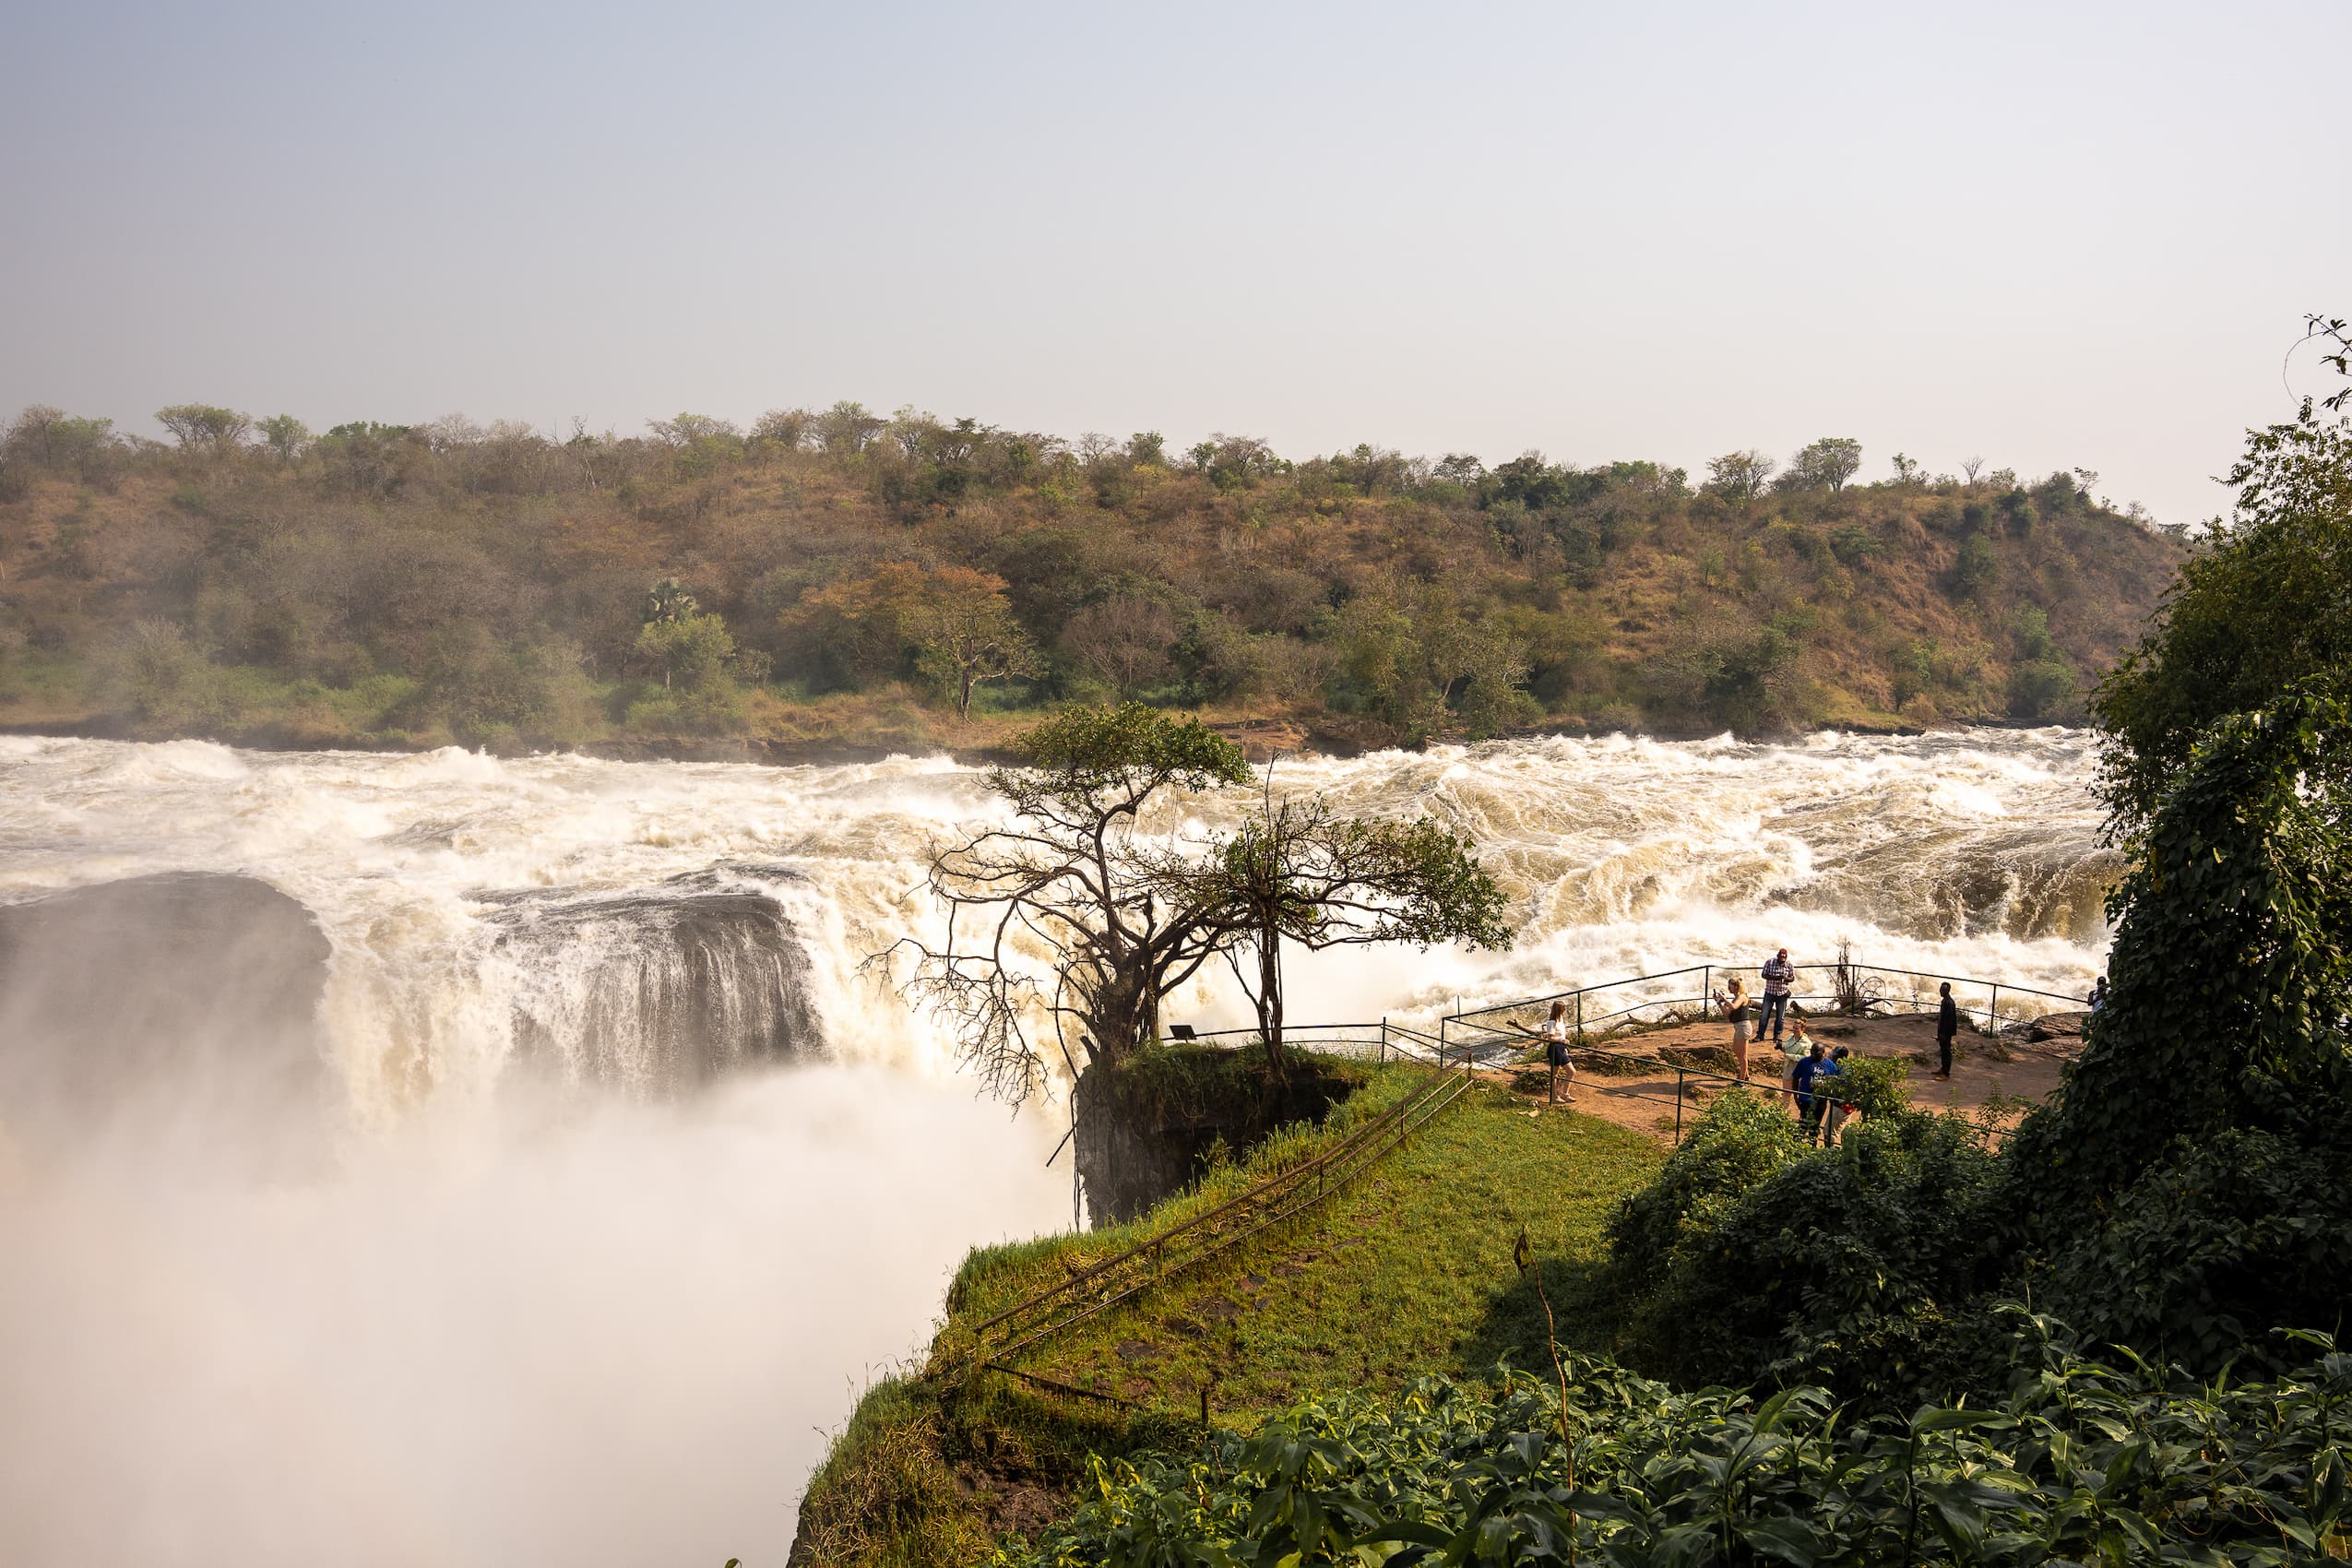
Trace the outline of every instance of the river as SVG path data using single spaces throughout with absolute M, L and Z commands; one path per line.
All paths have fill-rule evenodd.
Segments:
M 919 1348 L 963 1249 L 1070 1222 L 1068 1164 L 1044 1169 L 1067 1109 L 979 1101 L 938 1031 L 859 969 L 865 956 L 937 920 L 921 888 L 928 845 L 995 812 L 981 774 L 939 758 L 797 769 L 487 755 L 253 753 L 209 744 L 0 738 L 0 905 L 167 873 L 251 879 L 317 924 L 322 977 L 288 1028 L 320 1069 L 325 1099 L 258 1126 L 207 1121 L 201 1076 L 258 1044 L 207 1017 L 251 1000 L 209 929 L 163 931 L 18 964 L 0 1003 L 0 1561 L 191 1563 L 781 1562 L 800 1485 L 862 1382 Z M 1892 738 L 1820 734 L 1792 744 L 1553 740 L 1280 763 L 1274 782 L 1366 816 L 1432 811 L 1469 834 L 1512 897 L 1522 937 L 1508 954 L 1340 952 L 1298 967 L 1293 1017 L 1415 1017 L 1675 964 L 1827 958 L 1841 937 L 1865 960 L 2079 994 L 2106 946 L 2089 737 L 2047 729 Z M 148 996 L 141 1073 L 174 1086 L 160 1116 L 83 1124 L 42 1087 L 101 1062 L 88 1004 L 53 994 L 78 963 Z M 1146 827 L 1176 837 L 1234 819 L 1253 798 L 1238 790 L 1169 803 Z M 1169 1016 L 1210 1027 L 1241 1020 L 1238 998 L 1213 980 L 1176 999 Z M 264 1158 L 284 1133 L 300 1158 Z

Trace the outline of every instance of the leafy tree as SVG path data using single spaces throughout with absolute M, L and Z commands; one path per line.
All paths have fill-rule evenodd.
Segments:
M 674 577 L 664 577 L 648 593 L 644 622 L 634 643 L 634 651 L 642 661 L 661 671 L 665 691 L 677 685 L 693 692 L 719 678 L 735 652 L 735 644 L 719 615 L 701 613 L 694 596 Z
M 292 462 L 309 445 L 313 438 L 308 427 L 295 416 L 282 413 L 262 420 L 256 427 L 263 442 L 281 462 Z
M 2013 668 L 2010 685 L 2012 712 L 2020 719 L 2037 721 L 2079 716 L 2080 674 L 2072 662 L 2061 656 L 2023 660 Z
M 1884 541 L 1870 529 L 1857 524 L 1844 524 L 1833 530 L 1828 537 L 1828 546 L 1831 552 L 1841 564 L 1852 566 L 1868 558 L 1883 554 L 1886 549 Z
M 1440 481 L 1459 486 L 1475 493 L 1486 472 L 1483 463 L 1472 453 L 1447 453 L 1431 469 L 1431 477 Z
M 1470 843 L 1433 819 L 1370 823 L 1336 816 L 1320 796 L 1273 798 L 1270 784 L 1260 809 L 1205 857 L 1169 861 L 1162 876 L 1176 902 L 1206 910 L 1235 933 L 1224 951 L 1237 979 L 1253 1002 L 1270 1068 L 1282 1070 L 1284 1014 L 1281 954 L 1284 944 L 1311 952 L 1345 944 L 1400 943 L 1422 947 L 1455 940 L 1475 948 L 1507 949 L 1514 934 L 1503 920 L 1504 894 L 1475 860 Z
M 889 422 L 866 410 L 861 403 L 843 399 L 815 418 L 815 431 L 819 443 L 828 454 L 854 454 L 863 452 L 880 434 Z
M 2116 663 L 2098 686 L 2092 710 L 2102 735 L 2101 787 L 2120 833 L 2127 837 L 2143 826 L 2204 729 L 2225 714 L 2260 708 L 2299 679 L 2352 666 L 2352 421 L 2322 419 L 2307 401 L 2294 421 L 2249 433 L 2246 449 L 2227 477 L 2238 491 L 2233 524 L 2210 532 L 2184 564 L 2145 637 Z
M 1863 454 L 1859 442 L 1850 438 L 1823 438 L 1800 449 L 1791 458 L 1782 482 L 1793 489 L 1824 488 L 1839 492 L 1860 468 Z
M 675 685 L 690 691 L 698 689 L 722 674 L 736 647 L 720 616 L 691 614 L 670 620 L 650 622 L 642 627 L 633 646 L 639 658 L 661 671 L 665 691 Z
M 707 442 L 716 442 L 725 445 L 740 445 L 742 433 L 731 422 L 707 415 L 682 412 L 671 420 L 648 422 L 648 427 L 663 444 L 675 447 L 686 447 Z
M 981 683 L 1044 673 L 1044 664 L 1013 612 L 1003 577 L 960 566 L 927 568 L 914 562 L 899 560 L 808 591 L 779 617 L 786 635 L 807 648 L 806 658 L 830 665 L 848 679 L 919 675 L 932 682 L 967 718 L 972 691 Z
M 2029 1118 L 2012 1144 L 2013 1206 L 2024 1246 L 2047 1258 L 2080 1327 L 2206 1367 L 2243 1349 L 2263 1356 L 2249 1336 L 2275 1324 L 2320 1325 L 2341 1316 L 2352 1241 L 2340 1218 L 2352 1199 L 2352 1039 L 2344 999 L 2352 992 L 2352 710 L 2339 679 L 2315 678 L 2207 729 L 2137 839 L 2139 855 L 2110 899 L 2112 989 L 2055 1104 Z
M 761 415 L 753 427 L 752 443 L 763 452 L 790 453 L 801 450 L 815 428 L 817 416 L 804 409 L 771 410 Z
M 646 624 L 671 623 L 695 615 L 699 610 L 697 600 L 677 577 L 666 576 L 656 583 L 648 592 L 642 618 Z
M 220 453 L 239 446 L 255 424 L 251 416 L 223 407 L 191 403 L 169 406 L 157 411 L 155 417 L 184 449 Z
M 1531 671 L 1525 644 L 1502 624 L 1468 621 L 1450 593 L 1422 585 L 1395 584 L 1353 600 L 1342 610 L 1336 633 L 1346 682 L 1360 703 L 1408 744 L 1446 733 L 1484 740 L 1530 714 L 1534 706 L 1523 689 Z
M 1277 475 L 1289 471 L 1291 465 L 1274 452 L 1269 444 L 1258 437 L 1218 434 L 1190 450 L 1194 469 L 1205 475 L 1221 493 L 1250 489 Z
M 806 646 L 806 659 L 852 679 L 909 673 L 908 654 L 914 642 L 912 624 L 931 595 L 927 574 L 917 562 L 885 562 L 861 576 L 842 576 L 819 588 L 808 589 L 779 617 L 785 633 Z
M 1963 540 L 1957 554 L 1953 579 L 1955 591 L 1967 598 L 1981 599 L 1993 588 L 2000 575 L 2000 558 L 1990 540 L 1980 534 L 1971 534 Z
M 871 960 L 887 971 L 902 953 L 912 959 L 907 994 L 947 1018 L 964 1056 L 992 1091 L 1016 1103 L 1037 1088 L 1045 1063 L 1036 1034 L 1039 1016 L 1075 1066 L 1074 1042 L 1090 1063 L 1112 1067 L 1155 1033 L 1161 999 L 1208 963 L 1229 936 L 1227 920 L 1203 897 L 1170 897 L 1164 853 L 1137 839 L 1138 819 L 1163 796 L 1246 781 L 1251 772 L 1237 747 L 1199 724 L 1131 702 L 1122 707 L 1069 708 L 1018 738 L 1019 765 L 992 768 L 989 785 L 1013 810 L 1011 822 L 984 829 L 934 854 L 927 885 L 947 912 L 947 930 L 937 944 L 909 937 Z M 1041 977 L 1028 954 L 1039 949 L 1045 954 Z
M 1774 459 L 1759 450 L 1748 449 L 1724 455 L 1708 462 L 1709 480 L 1705 489 L 1744 507 L 1763 493 L 1777 466 Z
M 1012 613 L 1002 578 L 960 567 L 948 567 L 933 572 L 927 599 L 909 615 L 909 627 L 920 648 L 918 667 L 952 695 L 959 719 L 967 719 L 974 688 L 979 683 L 1044 673 L 1044 662 Z

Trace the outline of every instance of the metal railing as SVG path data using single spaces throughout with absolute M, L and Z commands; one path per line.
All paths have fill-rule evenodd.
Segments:
M 1695 1006 L 1699 1021 L 1717 1016 L 1713 976 L 1760 976 L 1760 967 L 1706 964 L 1599 982 L 1548 994 L 1454 1012 L 1440 1020 L 1440 1036 L 1450 1044 L 1457 1032 L 1486 1028 L 1479 1020 L 1503 1019 L 1561 1001 L 1571 1005 L 1574 1032 L 1580 1039 L 1606 1024 L 1605 1035 L 1636 1025 L 1666 1022 Z M 1941 1000 L 1922 983 L 1952 983 L 1960 1014 L 1997 1038 L 2009 1026 L 2059 1009 L 2014 1007 L 2005 1016 L 2001 1005 L 2004 991 L 2012 997 L 2084 1005 L 2084 999 L 2014 983 L 1852 962 L 1791 966 L 1798 976 L 1821 975 L 1848 979 L 1859 992 L 1861 1014 L 1886 1007 L 1925 1012 Z M 1700 977 L 1696 994 L 1674 992 L 1646 995 L 1604 1011 L 1596 1010 L 1596 999 L 1636 987 L 1652 987 L 1694 975 Z M 1838 1010 L 1848 998 L 1834 986 L 1828 991 L 1792 991 L 1790 1005 L 1810 1014 Z M 1871 986 L 1872 977 L 1895 977 L 1912 982 L 1907 995 Z M 1761 1004 L 1761 994 L 1752 992 L 1747 999 L 1751 1007 Z M 1984 1006 L 1971 1004 L 1981 993 Z
M 1281 1032 L 1285 1046 L 1335 1054 L 1370 1055 L 1384 1063 L 1393 1058 L 1422 1061 L 1440 1065 L 1452 1065 L 1463 1048 L 1457 1043 L 1450 1047 L 1439 1038 L 1384 1018 L 1371 1023 L 1285 1024 Z M 1172 1042 L 1204 1044 L 1222 1049 L 1244 1049 L 1260 1044 L 1264 1036 L 1254 1025 L 1218 1030 L 1198 1030 L 1178 1038 Z

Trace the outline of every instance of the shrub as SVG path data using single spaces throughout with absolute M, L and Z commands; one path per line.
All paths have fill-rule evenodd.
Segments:
M 1794 1387 L 1761 1401 L 1722 1389 L 1681 1393 L 1594 1358 L 1563 1355 L 1564 1402 L 1546 1379 L 1515 1372 L 1485 1386 L 1426 1378 L 1391 1400 L 1348 1392 L 1294 1408 L 1250 1437 L 1217 1432 L 1193 1455 L 1095 1463 L 1074 1519 L 1039 1542 L 999 1553 L 999 1568 L 1153 1568 L 1179 1564 L 1377 1562 L 1408 1563 L 1793 1564 L 2286 1563 L 2334 1553 L 2347 1510 L 2339 1408 L 2352 1393 L 2352 1359 L 2314 1336 L 2319 1357 L 2275 1384 L 2204 1384 L 2084 1360 L 2061 1348 L 2054 1324 L 2019 1317 L 2037 1350 L 2013 1393 L 1989 1408 L 1924 1407 L 1903 1416 L 1856 1420 L 1819 1387 Z
M 1804 1144 L 1786 1109 L 1776 1100 L 1740 1089 L 1726 1093 L 1710 1105 L 1648 1186 L 1630 1198 L 1610 1226 L 1611 1283 L 1621 1292 L 1647 1292 L 1671 1271 L 1686 1241 L 1710 1236 L 1725 1210 L 1805 1153 Z
M 1930 1325 L 1964 1308 L 1984 1285 L 1990 1251 L 1980 1211 L 1996 1186 L 1996 1163 L 1967 1123 L 1906 1109 L 1900 1063 L 1861 1059 L 1851 1076 L 1863 1116 L 1834 1150 L 1808 1150 L 1783 1110 L 1756 1103 L 1727 1113 L 1702 1153 L 1677 1169 L 1681 1150 L 1649 1189 L 1633 1198 L 1612 1232 L 1611 1280 L 1621 1292 L 1635 1291 L 1627 1324 L 1640 1356 L 1688 1381 L 1744 1384 L 1767 1375 L 1821 1376 L 1851 1394 L 1883 1400 L 1942 1391 L 1958 1373 L 1916 1348 Z
M 1989 591 L 1998 579 L 2000 569 L 1999 554 L 1982 534 L 1971 534 L 1962 541 L 1954 574 L 1954 589 L 1964 597 L 1979 598 Z

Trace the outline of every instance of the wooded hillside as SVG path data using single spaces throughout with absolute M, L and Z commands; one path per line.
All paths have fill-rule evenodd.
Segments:
M 1929 477 L 1898 454 L 1891 480 L 1859 484 L 1859 447 L 1825 439 L 1780 466 L 1757 452 L 1727 455 L 1700 478 L 1645 461 L 1575 468 L 1529 454 L 1491 469 L 1464 454 L 1431 462 L 1370 446 L 1295 462 L 1244 436 L 1171 452 L 1158 434 L 1064 440 L 846 404 L 767 414 L 752 430 L 687 414 L 636 436 L 549 436 L 512 423 L 345 424 L 315 437 L 297 422 L 193 404 L 161 411 L 172 444 L 120 438 L 109 422 L 30 408 L 0 440 L 0 723 L 143 735 L 192 734 L 296 743 L 572 743 L 737 735 L 786 742 L 986 744 L 1024 708 L 1068 697 L 1138 696 L 1345 746 L 1553 727 L 1678 731 L 2078 718 L 2085 686 L 2133 636 L 2183 553 L 2176 533 L 2106 508 L 2073 473 L 2026 482 L 2004 469 Z

